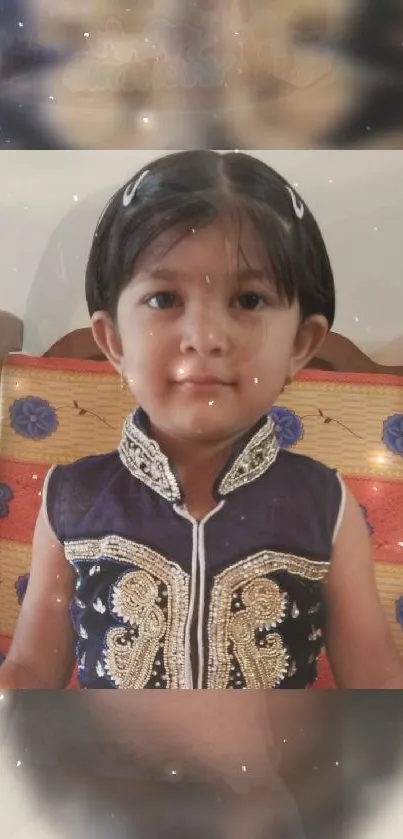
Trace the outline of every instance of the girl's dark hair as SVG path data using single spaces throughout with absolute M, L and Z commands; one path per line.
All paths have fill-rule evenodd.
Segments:
M 192 150 L 169 154 L 150 163 L 114 194 L 101 217 L 94 235 L 86 272 L 86 297 L 90 315 L 101 309 L 115 317 L 119 296 L 132 277 L 136 262 L 145 249 L 162 234 L 170 231 L 182 237 L 193 227 L 205 226 L 227 213 L 241 223 L 245 218 L 252 224 L 267 256 L 278 294 L 289 305 L 298 300 L 303 319 L 314 314 L 324 314 L 331 328 L 335 314 L 335 294 L 333 274 L 325 244 L 316 220 L 305 203 L 302 219 L 296 212 L 290 189 L 294 194 L 297 207 L 301 205 L 301 198 L 282 176 L 260 160 L 248 154 L 234 152 L 224 153 L 208 150 Z M 123 205 L 124 191 L 147 170 L 128 206 Z

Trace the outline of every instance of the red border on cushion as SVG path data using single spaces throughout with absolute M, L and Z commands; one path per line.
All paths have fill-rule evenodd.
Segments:
M 403 377 L 392 374 L 380 373 L 347 373 L 335 371 L 327 371 L 309 369 L 301 371 L 295 379 L 296 382 L 301 381 L 313 381 L 335 383 L 344 383 L 360 385 L 372 385 L 377 386 L 382 385 L 403 387 Z
M 334 679 L 329 661 L 325 653 L 323 653 L 320 658 L 318 662 L 318 676 L 316 681 L 313 686 L 313 690 L 324 690 L 335 689 L 336 685 Z
M 372 531 L 371 536 L 375 562 L 378 566 L 384 562 L 403 566 L 403 527 L 402 518 L 397 515 L 396 510 L 403 510 L 403 483 L 399 481 L 363 478 L 347 476 L 343 478 L 359 504 L 365 507 L 367 514 L 367 522 Z
M 1 460 L 0 465 L 2 482 L 9 486 L 13 493 L 14 498 L 7 502 L 8 515 L 1 519 L 1 539 L 31 544 L 38 514 L 42 503 L 42 493 L 44 481 L 51 464 L 47 465 L 6 460 Z
M 0 652 L 4 654 L 2 655 L 7 655 L 11 645 L 11 641 L 12 639 L 8 636 L 6 636 L 0 635 Z
M 92 361 L 81 359 L 51 358 L 30 356 L 20 353 L 13 353 L 6 358 L 5 367 L 18 367 L 25 366 L 33 369 L 37 368 L 50 370 L 54 369 L 70 371 L 82 371 L 83 367 L 89 372 L 117 375 L 115 370 L 108 361 Z M 298 374 L 295 381 L 313 381 L 335 383 L 346 383 L 360 385 L 372 385 L 377 386 L 381 385 L 398 386 L 403 387 L 403 379 L 398 375 L 379 373 L 346 373 L 335 371 L 327 371 L 308 369 Z

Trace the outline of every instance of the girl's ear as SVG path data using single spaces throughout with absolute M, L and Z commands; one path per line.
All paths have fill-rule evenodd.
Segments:
M 123 356 L 122 347 L 119 334 L 116 325 L 108 313 L 104 311 L 96 311 L 92 317 L 92 331 L 94 339 L 103 354 L 106 356 L 117 372 L 123 374 Z
M 315 356 L 322 345 L 329 331 L 329 324 L 324 316 L 319 314 L 308 317 L 300 326 L 294 344 L 293 353 L 290 360 L 289 371 L 291 379 L 302 369 L 308 364 L 311 359 Z

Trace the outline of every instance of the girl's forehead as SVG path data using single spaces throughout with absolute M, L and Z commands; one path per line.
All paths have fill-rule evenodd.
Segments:
M 195 265 L 206 266 L 211 269 L 219 264 L 221 269 L 227 264 L 229 268 L 252 265 L 257 267 L 267 261 L 260 241 L 251 224 L 246 222 L 240 226 L 224 219 L 216 222 L 201 226 L 190 226 L 185 231 L 169 230 L 162 234 L 150 244 L 139 259 L 135 271 L 147 271 L 153 268 L 162 266 L 171 268 Z

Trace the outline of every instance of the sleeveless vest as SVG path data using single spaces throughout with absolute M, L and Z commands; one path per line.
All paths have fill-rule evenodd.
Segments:
M 218 506 L 199 523 L 188 514 L 173 466 L 150 435 L 147 415 L 140 409 L 126 421 L 119 449 L 106 455 L 87 457 L 66 466 L 55 466 L 50 472 L 43 492 L 49 523 L 77 574 L 76 592 L 70 609 L 77 640 L 78 681 L 83 689 L 134 688 L 190 688 L 231 689 L 308 688 L 317 678 L 317 661 L 324 644 L 325 620 L 323 585 L 329 569 L 334 537 L 343 506 L 343 486 L 336 472 L 307 457 L 278 448 L 273 420 L 265 415 L 237 448 L 216 480 L 213 494 Z

